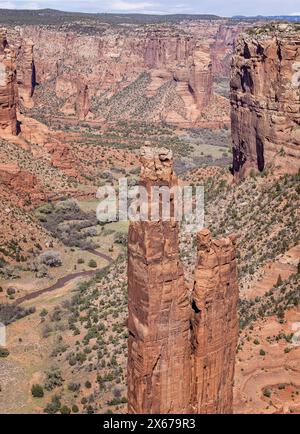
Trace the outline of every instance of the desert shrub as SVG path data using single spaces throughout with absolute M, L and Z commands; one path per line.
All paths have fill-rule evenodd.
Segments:
M 263 394 L 264 396 L 270 398 L 271 396 L 271 390 L 266 388 L 265 390 L 264 388 Z
M 7 290 L 7 295 L 9 295 L 10 296 L 15 294 L 16 293 L 16 289 L 15 288 L 9 287 Z
M 4 358 L 9 356 L 9 354 L 10 354 L 8 349 L 1 347 L 0 348 L 0 358 Z
M 5 259 L 1 257 L 0 260 L 0 268 L 3 268 L 6 264 L 6 263 Z
M 44 395 L 43 387 L 41 385 L 37 384 L 33 384 L 31 390 L 32 396 L 38 398 L 42 398 Z
M 125 234 L 121 232 L 117 232 L 114 236 L 114 241 L 118 244 L 120 244 L 126 246 L 127 244 L 127 234 Z
M 115 406 L 115 405 L 127 403 L 127 399 L 124 397 L 120 397 L 122 398 L 114 398 L 110 401 L 107 402 L 107 405 L 111 406 Z
M 88 266 L 92 268 L 97 268 L 97 263 L 94 259 L 91 259 L 90 261 L 89 259 Z
M 57 368 L 53 368 L 46 372 L 46 379 L 44 384 L 44 388 L 49 391 L 53 390 L 53 389 L 62 385 L 64 380 L 63 379 L 60 370 Z
M 59 252 L 49 250 L 40 255 L 40 259 L 43 264 L 52 267 L 57 267 L 62 265 L 62 262 L 61 257 Z
M 68 346 L 62 342 L 59 342 L 53 349 L 52 353 L 51 354 L 52 357 L 56 357 L 58 355 L 63 353 L 67 350 Z
M 121 396 L 121 390 L 117 387 L 116 386 L 113 390 L 113 394 L 115 398 L 120 398 Z
M 40 313 L 40 317 L 42 317 L 42 318 L 46 316 L 47 316 L 48 312 L 45 308 L 43 308 Z
M 54 395 L 51 400 L 51 402 L 47 404 L 44 410 L 44 412 L 49 414 L 53 414 L 57 413 L 60 409 L 61 407 L 61 403 L 60 398 L 58 395 Z
M 69 414 L 71 413 L 71 409 L 66 405 L 62 405 L 64 406 L 61 406 L 60 411 L 61 414 Z
M 79 391 L 81 386 L 80 383 L 74 383 L 72 382 L 68 384 L 68 390 L 73 391 L 71 392 L 75 392 Z
M 97 236 L 97 229 L 94 227 L 90 227 L 88 228 L 84 231 L 84 235 L 86 236 L 90 236 L 92 237 Z
M 29 308 L 25 308 L 18 306 L 14 304 L 0 304 L 0 322 L 1 322 L 5 325 L 7 325 L 13 323 L 13 322 L 26 316 L 34 313 L 36 309 L 33 307 Z
M 77 201 L 69 198 L 68 200 L 62 201 L 54 205 L 51 213 L 45 214 L 39 208 L 39 219 L 45 228 L 51 232 L 54 236 L 60 240 L 66 245 L 72 247 L 76 246 L 85 249 L 95 248 L 97 246 L 91 240 L 87 239 L 87 236 L 95 236 L 97 233 L 96 226 L 98 222 L 94 212 L 86 213 L 81 210 Z M 89 228 L 88 231 L 81 231 L 85 228 Z
M 50 317 L 51 319 L 51 321 L 56 322 L 60 321 L 62 316 L 62 310 L 57 306 L 56 306 L 53 311 Z
M 92 406 L 90 405 L 88 405 L 86 411 L 87 414 L 93 414 L 94 412 L 94 410 Z
M 44 338 L 48 338 L 52 332 L 53 331 L 52 327 L 48 324 L 46 324 L 43 329 L 42 332 L 42 337 Z
M 75 403 L 72 407 L 72 412 L 74 413 L 78 413 L 79 411 L 79 409 L 77 405 Z

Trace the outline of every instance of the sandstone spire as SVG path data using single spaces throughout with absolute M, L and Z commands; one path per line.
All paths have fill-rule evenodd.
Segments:
M 173 220 L 165 222 L 159 221 L 130 222 L 129 230 L 128 253 L 128 285 L 129 327 L 128 384 L 128 409 L 130 413 L 189 413 L 191 363 L 189 338 L 190 328 L 190 315 L 191 311 L 184 282 L 182 265 L 179 258 L 178 243 L 178 224 Z M 153 185 L 166 185 L 171 186 L 177 182 L 172 167 L 172 153 L 164 149 L 143 148 L 142 153 L 142 162 L 141 183 L 148 189 Z
M 148 221 L 130 222 L 128 242 L 128 305 L 129 309 L 128 374 L 128 413 L 232 413 L 233 379 L 236 347 L 238 334 L 237 313 L 238 290 L 235 254 L 235 239 L 233 235 L 226 239 L 212 240 L 210 233 L 206 228 L 197 235 L 198 257 L 195 275 L 195 283 L 191 301 L 184 283 L 183 268 L 179 258 L 178 223 L 172 218 L 168 221 Z M 141 184 L 150 192 L 152 186 L 174 186 L 178 182 L 173 172 L 172 153 L 165 149 L 142 148 Z
M 238 323 L 237 312 L 238 292 L 235 251 L 235 236 L 218 240 L 212 240 L 209 229 L 204 229 L 197 234 L 197 247 L 198 253 L 193 294 L 192 293 L 194 316 L 192 320 L 193 330 L 192 336 L 193 342 L 192 404 L 194 413 L 232 413 L 233 395 L 233 384 L 235 357 L 238 335 Z
M 15 53 L 10 48 L 7 41 L 5 29 L 0 29 L 0 135 L 4 136 L 14 134 L 12 135 L 17 135 L 16 102 L 16 81 L 15 58 Z

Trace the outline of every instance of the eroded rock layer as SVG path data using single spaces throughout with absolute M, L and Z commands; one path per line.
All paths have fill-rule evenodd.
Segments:
M 9 47 L 6 36 L 6 30 L 0 28 L 0 133 L 2 136 L 17 135 L 16 99 L 16 81 L 15 58 L 15 52 Z
M 3 196 L 6 194 L 13 198 L 16 203 L 21 206 L 29 206 L 33 204 L 35 205 L 48 199 L 36 177 L 29 172 L 20 168 L 17 164 L 5 163 L 7 164 L 0 163 L 0 189 Z
M 232 413 L 233 379 L 236 347 L 238 335 L 237 312 L 238 291 L 235 252 L 235 239 L 233 235 L 226 239 L 212 240 L 209 231 L 205 229 L 198 234 L 198 256 L 192 302 L 185 286 L 183 268 L 179 258 L 178 223 L 172 219 L 166 220 L 130 222 L 128 242 L 128 304 L 129 308 L 128 379 L 128 413 Z M 147 189 L 149 195 L 153 186 L 176 186 L 177 180 L 173 173 L 171 152 L 165 149 L 142 148 L 141 185 Z
M 242 177 L 248 174 L 252 169 L 262 171 L 267 165 L 279 168 L 284 172 L 297 171 L 300 166 L 300 36 L 299 27 L 286 24 L 279 24 L 274 26 L 255 30 L 243 35 L 240 39 L 236 49 L 232 64 L 231 89 L 233 153 L 233 170 L 237 177 Z
M 25 39 L 22 43 L 18 48 L 17 61 L 17 73 L 18 93 L 19 99 L 22 105 L 29 108 L 33 107 L 33 101 L 32 97 L 36 83 L 35 71 L 35 67 L 33 55 L 33 42 L 29 39 Z
M 190 323 L 190 308 L 187 291 L 184 284 L 183 268 L 179 258 L 178 243 L 178 224 L 174 221 L 161 222 L 163 221 L 130 222 L 128 246 L 128 303 L 129 307 L 128 402 L 128 409 L 130 413 L 189 413 L 190 389 L 191 359 L 189 333 Z M 143 167 L 141 177 L 141 184 L 148 189 L 153 185 L 165 185 L 172 186 L 176 181 L 172 168 L 171 152 L 164 150 L 157 150 L 145 148 L 142 158 Z
M 238 294 L 235 240 L 234 236 L 213 241 L 209 230 L 204 229 L 197 234 L 197 243 L 198 255 L 195 273 L 195 283 L 192 296 L 194 314 L 192 322 L 193 328 L 192 338 L 193 342 L 192 402 L 194 413 L 231 413 L 233 402 L 233 388 L 235 357 L 238 335 L 238 325 L 237 310 Z
M 227 25 L 227 21 L 218 20 L 214 22 L 205 21 L 180 23 L 175 25 L 121 26 L 106 26 L 91 36 L 83 32 L 76 32 L 73 27 L 68 31 L 39 26 L 26 26 L 20 29 L 21 46 L 28 37 L 33 40 L 37 86 L 34 98 L 36 107 L 44 115 L 65 116 L 87 121 L 91 120 L 112 122 L 122 120 L 128 121 L 167 122 L 187 126 L 199 124 L 210 121 L 210 105 L 218 105 L 213 97 L 213 75 L 229 74 L 227 70 L 235 39 L 241 30 L 239 25 Z M 218 101 L 222 112 L 222 101 Z

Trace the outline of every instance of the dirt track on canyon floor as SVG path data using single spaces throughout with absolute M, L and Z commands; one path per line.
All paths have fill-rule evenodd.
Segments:
M 18 305 L 22 303 L 33 299 L 47 292 L 53 291 L 61 288 L 71 281 L 77 279 L 81 277 L 91 277 L 104 268 L 102 267 L 97 269 L 72 273 L 69 274 L 58 279 L 55 284 L 45 288 L 36 291 L 26 295 L 16 300 L 15 304 Z M 113 260 L 113 258 L 105 254 L 92 249 L 89 250 L 89 252 L 105 260 L 110 264 Z

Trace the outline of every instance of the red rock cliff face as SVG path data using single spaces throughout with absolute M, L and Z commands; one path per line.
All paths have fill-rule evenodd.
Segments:
M 163 120 L 176 123 L 196 123 L 202 111 L 210 103 L 212 94 L 212 68 L 210 46 L 207 41 L 179 28 L 165 27 L 158 28 L 149 26 L 119 30 L 109 29 L 101 35 L 89 36 L 72 32 L 59 32 L 36 27 L 22 28 L 22 38 L 31 38 L 34 43 L 34 53 L 37 81 L 41 86 L 35 98 L 37 106 L 49 111 L 46 102 L 55 100 L 58 110 L 55 114 L 74 116 L 80 119 L 106 119 L 110 121 L 125 119 L 145 120 L 154 122 Z
M 229 76 L 230 72 L 230 67 L 232 55 L 234 51 L 239 34 L 241 33 L 249 27 L 249 23 L 240 24 L 236 25 L 220 25 L 215 38 L 211 45 L 211 52 L 212 64 L 213 68 L 212 71 L 214 76 Z
M 236 49 L 232 64 L 231 89 L 233 154 L 233 170 L 236 176 L 242 177 L 248 174 L 251 169 L 261 171 L 268 165 L 283 171 L 293 172 L 298 170 L 300 163 L 300 92 L 299 88 L 300 72 L 300 32 L 293 26 L 281 24 L 270 30 L 243 35 L 240 39 Z
M 154 222 L 146 221 L 144 222 L 131 222 L 129 230 L 128 271 L 129 336 L 128 373 L 128 409 L 130 413 L 144 413 L 148 414 L 163 413 L 189 413 L 191 364 L 189 337 L 190 329 L 190 308 L 187 291 L 184 284 L 183 269 L 179 259 L 178 242 L 178 226 L 176 222 Z M 174 185 L 176 179 L 172 171 L 171 153 L 164 149 L 157 151 L 146 148 L 143 153 L 142 160 L 143 165 L 141 184 L 148 188 L 152 185 Z
M 233 387 L 235 358 L 238 336 L 238 323 L 237 310 L 238 294 L 235 240 L 234 236 L 218 240 L 212 240 L 210 233 L 206 228 L 198 233 L 197 240 L 198 256 L 195 274 L 195 283 L 192 296 L 193 300 L 194 316 L 192 321 L 193 329 L 193 369 L 192 394 L 193 412 L 198 413 L 231 413 L 233 404 Z
M 33 56 L 33 42 L 26 38 L 18 48 L 17 55 L 17 75 L 18 93 L 21 104 L 28 108 L 32 108 L 34 106 L 32 97 L 36 83 L 35 78 L 35 66 Z
M 0 135 L 3 137 L 11 135 L 17 135 L 16 101 L 16 81 L 15 58 L 15 53 L 9 46 L 6 37 L 6 32 L 4 29 L 0 29 Z
M 21 206 L 28 206 L 35 205 L 44 201 L 48 198 L 47 197 L 38 181 L 36 177 L 27 171 L 22 169 L 16 164 L 9 164 L 0 164 L 0 188 L 3 188 L 5 192 L 9 197 L 14 199 L 14 202 L 19 204 Z
M 128 375 L 128 413 L 232 413 L 233 378 L 238 331 L 237 318 L 237 306 L 238 292 L 235 255 L 235 240 L 233 236 L 227 239 L 212 241 L 209 230 L 202 230 L 198 235 L 198 259 L 195 276 L 195 285 L 191 301 L 184 282 L 183 268 L 179 258 L 178 224 L 172 220 L 168 221 L 130 222 L 128 244 L 128 304 L 129 308 Z M 151 186 L 172 186 L 177 184 L 172 167 L 172 153 L 165 149 L 143 148 L 142 153 L 141 183 L 150 191 Z

